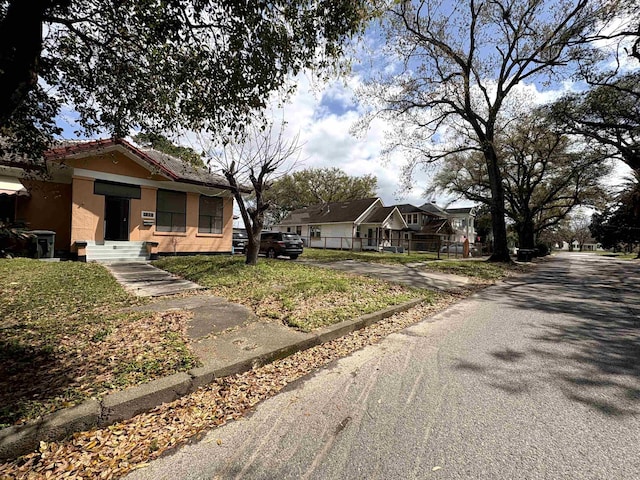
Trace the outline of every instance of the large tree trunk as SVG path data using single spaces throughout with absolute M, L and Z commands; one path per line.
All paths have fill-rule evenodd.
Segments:
M 257 265 L 258 259 L 260 240 L 260 234 L 254 235 L 252 231 L 247 231 L 248 235 L 248 243 L 246 251 L 245 265 Z
M 526 219 L 519 223 L 516 227 L 518 234 L 519 244 L 519 248 L 524 249 L 533 249 L 535 245 L 534 223 L 531 219 Z
M 509 263 L 513 260 L 511 260 L 508 248 L 505 217 L 504 199 L 504 191 L 501 179 L 502 179 L 495 150 L 491 144 L 489 143 L 484 150 L 491 190 L 491 203 L 490 207 L 491 211 L 493 236 L 494 238 L 493 253 L 487 261 L 494 262 L 502 262 Z
M 34 1 L 14 0 L 9 2 L 6 15 L 0 23 L 0 83 L 2 87 L 0 91 L 0 127 L 5 126 L 15 111 L 24 101 L 29 92 L 34 88 L 38 80 L 38 66 L 42 48 L 42 20 L 45 12 L 52 2 L 43 0 Z
M 251 222 L 250 226 L 245 224 L 248 236 L 248 243 L 249 243 L 246 254 L 245 264 L 254 266 L 257 265 L 260 243 L 260 238 L 264 223 L 264 215 L 256 212 L 251 212 L 250 216 Z

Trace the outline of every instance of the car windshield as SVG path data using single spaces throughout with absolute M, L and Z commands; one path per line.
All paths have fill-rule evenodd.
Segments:
M 244 233 L 234 232 L 233 234 L 234 238 L 245 239 L 249 237 Z
M 283 239 L 290 240 L 299 240 L 300 238 L 297 234 L 289 233 L 283 233 Z

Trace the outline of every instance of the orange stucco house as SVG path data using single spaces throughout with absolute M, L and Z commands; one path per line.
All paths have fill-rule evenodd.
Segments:
M 27 223 L 30 230 L 46 230 L 55 232 L 55 255 L 85 261 L 100 261 L 134 259 L 155 259 L 158 255 L 227 254 L 232 253 L 233 198 L 230 186 L 224 177 L 187 165 L 180 160 L 155 150 L 140 148 L 122 139 L 109 139 L 88 142 L 64 144 L 46 152 L 43 159 L 37 162 L 22 160 L 0 163 L 0 219 Z

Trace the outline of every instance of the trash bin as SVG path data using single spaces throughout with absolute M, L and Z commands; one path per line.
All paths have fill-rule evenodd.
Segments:
M 535 252 L 534 251 L 533 249 L 518 249 L 517 254 L 517 260 L 521 262 L 531 262 Z
M 29 232 L 35 236 L 35 241 L 37 250 L 36 254 L 36 258 L 53 258 L 54 256 L 55 232 L 47 230 L 33 230 Z

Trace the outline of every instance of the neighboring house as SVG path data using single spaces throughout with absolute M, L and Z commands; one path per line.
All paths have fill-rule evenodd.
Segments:
M 448 220 L 454 232 L 449 238 L 449 241 L 463 243 L 467 238 L 471 244 L 475 243 L 476 238 L 475 221 L 475 207 L 451 208 L 442 208 L 433 203 L 424 203 L 420 208 L 428 212 Z
M 145 257 L 167 254 L 229 254 L 232 250 L 233 199 L 230 186 L 224 178 L 186 164 L 178 159 L 154 150 L 139 148 L 121 138 L 95 141 L 68 143 L 47 151 L 42 159 L 35 162 L 22 159 L 0 161 L 1 218 L 26 223 L 30 229 L 55 231 L 55 254 L 87 260 L 115 259 L 119 250 L 124 253 L 127 246 L 138 247 L 138 255 Z
M 420 209 L 438 217 L 443 218 L 448 218 L 448 214 L 445 208 L 440 207 L 434 202 L 427 202 L 419 207 Z
M 465 207 L 461 208 L 447 208 L 446 210 L 448 217 L 450 223 L 455 232 L 456 237 L 453 241 L 460 242 L 464 242 L 467 238 L 471 244 L 475 243 L 476 236 L 475 223 L 475 207 Z
M 438 212 L 433 211 L 428 211 L 410 204 L 401 204 L 396 206 L 404 218 L 408 228 L 404 235 L 406 246 L 409 250 L 432 251 L 438 251 L 443 243 L 449 240 L 449 238 L 454 232 L 447 218 Z
M 322 248 L 365 250 L 381 250 L 386 247 L 401 245 L 402 235 L 407 226 L 397 207 L 385 207 L 379 197 L 343 202 L 338 202 L 311 206 L 293 211 L 278 224 L 273 227 L 273 231 L 294 232 L 301 236 L 307 246 Z
M 602 251 L 603 249 L 600 243 L 596 242 L 593 238 L 589 237 L 582 246 L 581 250 L 579 242 L 575 240 L 571 243 L 564 241 L 561 242 L 561 245 L 556 244 L 555 248 L 559 248 L 561 250 L 570 251 Z

